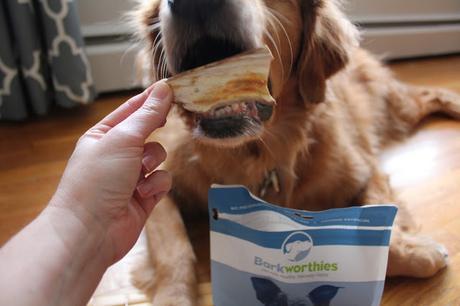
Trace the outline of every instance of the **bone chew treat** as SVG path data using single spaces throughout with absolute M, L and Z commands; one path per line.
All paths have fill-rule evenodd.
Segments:
M 179 74 L 171 78 L 166 81 L 171 87 L 174 93 L 174 98 L 175 102 L 191 112 L 203 113 L 209 111 L 215 107 L 243 102 L 251 102 L 255 101 L 270 104 L 274 104 L 275 102 L 268 89 L 268 80 L 271 62 L 273 57 L 270 51 L 267 47 L 262 47 L 213 63 Z

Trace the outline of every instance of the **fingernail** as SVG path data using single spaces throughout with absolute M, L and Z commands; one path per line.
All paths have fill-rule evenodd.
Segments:
M 149 172 L 150 172 L 154 170 L 153 167 L 157 162 L 157 160 L 156 158 L 151 156 L 148 156 L 143 159 L 142 163 L 145 169 Z
M 169 86 L 163 81 L 159 81 L 154 87 L 150 95 L 150 97 L 155 98 L 153 99 L 149 99 L 149 101 L 156 100 L 162 100 L 164 99 L 170 94 L 171 90 Z
M 153 85 L 152 85 L 150 86 L 146 89 L 145 90 L 145 91 L 149 97 L 152 92 L 155 86 Z
M 145 198 L 151 196 L 152 191 L 153 187 L 145 182 L 142 182 L 141 184 L 137 186 L 137 189 L 141 197 Z

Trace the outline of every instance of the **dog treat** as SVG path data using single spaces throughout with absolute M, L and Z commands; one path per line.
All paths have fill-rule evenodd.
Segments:
M 203 113 L 207 112 L 215 107 L 248 101 L 249 102 L 255 101 L 270 104 L 274 104 L 275 102 L 268 89 L 268 80 L 271 62 L 273 58 L 271 53 L 267 46 L 244 53 L 179 74 L 167 80 L 174 93 L 174 98 L 175 102 L 181 105 L 186 109 L 192 112 Z
M 387 266 L 391 230 L 397 210 L 395 205 L 379 205 L 334 209 L 321 212 L 312 212 L 289 209 L 269 204 L 251 195 L 246 188 L 231 186 L 213 186 L 209 192 L 209 198 L 212 280 L 214 305 L 227 306 L 281 305 L 286 306 L 303 305 L 326 306 L 331 305 L 378 306 L 382 297 Z

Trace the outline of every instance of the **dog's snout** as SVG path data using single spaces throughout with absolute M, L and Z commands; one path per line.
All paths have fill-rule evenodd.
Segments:
M 198 22 L 202 22 L 206 20 L 219 11 L 225 4 L 226 0 L 168 0 L 168 4 L 170 8 L 172 13 L 176 16 L 187 20 L 188 21 Z

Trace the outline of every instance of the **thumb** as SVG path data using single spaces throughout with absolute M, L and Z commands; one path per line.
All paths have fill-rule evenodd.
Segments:
M 141 146 L 152 132 L 161 127 L 165 124 L 167 115 L 169 112 L 173 95 L 170 88 L 165 81 L 160 81 L 154 85 L 153 90 L 142 105 L 126 119 L 111 130 L 109 133 L 117 135 L 118 137 L 123 136 L 133 137 Z

